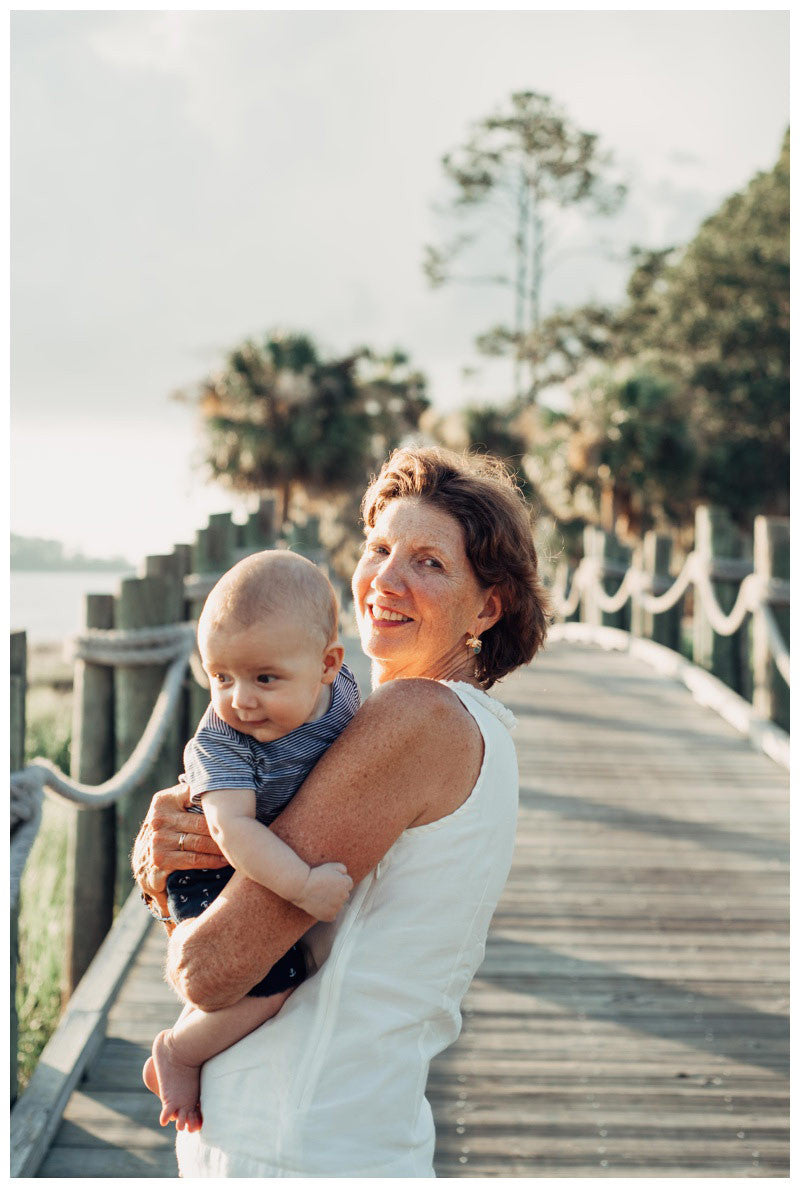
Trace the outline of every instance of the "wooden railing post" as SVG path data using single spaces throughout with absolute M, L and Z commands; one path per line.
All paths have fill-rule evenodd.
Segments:
M 742 581 L 751 568 L 748 560 L 744 557 L 745 545 L 742 535 L 733 523 L 725 509 L 711 506 L 700 506 L 696 510 L 695 552 L 699 554 L 711 577 L 715 599 L 726 615 L 733 607 Z M 709 671 L 738 693 L 746 693 L 749 682 L 742 676 L 747 648 L 747 624 L 729 636 L 721 636 L 715 632 L 704 610 L 700 594 L 694 590 L 693 662 Z
M 303 525 L 292 521 L 289 527 L 287 546 L 297 552 L 301 553 L 316 564 L 321 564 L 324 560 L 325 554 L 320 537 L 320 522 L 317 516 L 309 516 Z
M 211 514 L 209 520 L 206 542 L 208 567 L 206 572 L 216 572 L 220 574 L 230 567 L 237 547 L 235 526 L 230 512 Z
M 26 689 L 27 673 L 27 652 L 26 633 L 22 631 L 10 632 L 10 695 L 9 699 L 10 721 L 9 741 L 10 745 L 10 771 L 18 771 L 24 766 Z M 19 909 L 18 904 L 10 913 L 10 1097 L 12 1105 L 17 1098 L 18 1088 L 17 1060 L 18 1056 L 18 1018 L 16 1006 L 16 987 L 18 956 L 18 915 Z
M 259 501 L 257 509 L 251 513 L 242 527 L 241 542 L 242 548 L 252 552 L 274 547 L 276 536 L 276 501 L 274 496 L 262 496 Z
M 637 551 L 638 568 L 650 578 L 651 594 L 660 595 L 668 589 L 672 583 L 670 572 L 672 559 L 673 541 L 669 534 L 647 531 Z M 654 614 L 645 610 L 640 604 L 634 603 L 631 612 L 631 629 L 633 633 L 680 652 L 680 635 L 683 598 L 673 608 Z
M 596 564 L 601 576 L 607 568 L 612 571 L 598 579 L 605 593 L 614 594 L 618 590 L 626 569 L 631 565 L 631 549 L 618 540 L 614 535 L 594 526 L 587 526 L 584 530 L 584 556 Z M 630 601 L 617 612 L 609 613 L 601 610 L 594 592 L 585 592 L 582 597 L 582 621 L 590 624 L 617 627 L 628 630 L 630 623 Z
M 149 556 L 145 558 L 145 575 L 160 577 L 166 580 L 170 586 L 170 604 L 178 622 L 186 619 L 186 611 L 184 593 L 184 579 L 191 566 L 191 550 L 189 546 L 175 546 L 171 554 Z M 176 714 L 169 727 L 165 739 L 162 754 L 165 761 L 172 755 L 177 772 L 182 770 L 183 747 L 188 736 L 188 682 Z
M 784 729 L 789 730 L 789 691 L 772 658 L 763 612 L 755 611 L 753 619 L 753 707 L 759 715 L 775 722 Z M 789 518 L 757 516 L 754 525 L 754 571 L 766 580 L 774 579 L 789 582 Z M 790 617 L 788 597 L 785 603 L 771 604 L 770 608 L 781 636 L 788 649 Z
M 581 595 L 580 606 L 580 621 L 590 625 L 599 625 L 601 621 L 599 609 L 593 589 L 584 588 Z M 583 558 L 588 561 L 593 562 L 597 560 L 600 530 L 591 525 L 587 525 L 583 531 Z
M 115 770 L 119 769 L 129 757 L 141 737 L 162 686 L 166 664 L 120 666 L 115 667 Z M 176 758 L 173 726 L 148 778 L 140 787 L 117 802 L 117 848 L 116 903 L 122 905 L 132 886 L 129 853 L 154 791 L 174 784 L 179 770 Z M 115 627 L 125 629 L 156 626 L 181 621 L 183 612 L 183 585 L 170 578 L 153 575 L 122 580 L 115 610 Z
M 207 528 L 198 530 L 192 552 L 192 570 L 195 575 L 218 577 L 233 563 L 237 548 L 235 528 L 230 512 L 211 515 Z M 193 732 L 209 703 L 209 691 L 192 678 L 189 687 L 187 731 Z M 189 617 L 195 621 L 199 618 L 206 596 L 202 595 L 189 601 Z
M 66 873 L 66 953 L 63 995 L 65 1000 L 70 997 L 112 924 L 116 865 L 116 810 L 114 805 L 99 809 L 80 809 L 71 803 L 68 807 Z M 110 778 L 115 772 L 114 733 L 114 669 L 78 659 L 75 664 L 73 707 L 73 730 L 70 773 L 72 777 L 90 785 L 97 785 Z M 111 594 L 88 594 L 85 599 L 85 624 L 87 628 L 109 629 L 113 626 L 114 600 Z

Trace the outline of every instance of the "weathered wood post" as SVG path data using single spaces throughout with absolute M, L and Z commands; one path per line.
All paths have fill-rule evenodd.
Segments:
M 71 803 L 68 808 L 66 873 L 66 947 L 64 1000 L 72 994 L 112 924 L 116 873 L 116 807 L 112 805 L 101 809 L 80 809 Z M 73 709 L 73 736 L 70 773 L 73 778 L 91 785 L 101 784 L 114 774 L 114 667 L 77 659 L 75 663 Z M 84 599 L 84 620 L 87 628 L 109 629 L 113 626 L 114 598 L 109 594 L 89 594 Z
M 208 591 L 219 577 L 233 562 L 236 549 L 236 535 L 231 513 L 218 513 L 210 516 L 208 526 L 197 531 L 192 554 L 192 572 L 195 580 L 200 580 L 201 588 L 189 601 L 189 617 L 197 621 L 202 610 Z M 209 703 L 209 690 L 203 687 L 192 677 L 189 685 L 188 732 L 193 732 Z
M 25 631 L 11 631 L 10 636 L 10 734 L 9 738 L 10 748 L 10 767 L 12 771 L 18 771 L 24 766 L 25 750 L 27 665 L 27 644 Z
M 695 549 L 710 576 L 715 598 L 723 612 L 727 614 L 733 608 L 742 580 L 751 570 L 751 563 L 745 555 L 745 541 L 724 508 L 711 506 L 697 507 L 695 522 Z M 747 649 L 747 624 L 729 636 L 722 636 L 715 632 L 704 608 L 699 592 L 694 589 L 693 658 L 695 663 L 711 672 L 739 694 L 746 690 L 748 682 L 743 679 L 743 664 Z
M 274 496 L 264 496 L 260 498 L 258 508 L 248 516 L 246 523 L 242 527 L 242 547 L 254 551 L 274 547 L 276 536 L 276 501 Z
M 132 753 L 143 732 L 162 686 L 167 664 L 119 666 L 115 670 L 115 770 L 119 769 Z M 141 786 L 117 802 L 117 848 L 116 903 L 121 905 L 132 887 L 129 860 L 129 853 L 154 791 L 174 783 L 178 774 L 173 746 L 169 741 L 160 751 L 149 776 Z M 115 608 L 115 627 L 127 630 L 179 622 L 182 616 L 182 592 L 175 581 L 161 576 L 123 579 Z
M 770 609 L 781 636 L 788 650 L 790 619 L 788 589 L 790 557 L 789 542 L 789 518 L 757 516 L 754 525 L 754 568 L 756 573 L 767 581 L 776 580 L 787 585 L 785 596 L 776 593 L 770 601 Z M 789 730 L 789 688 L 778 670 L 772 657 L 766 623 L 763 611 L 755 611 L 753 618 L 753 706 L 759 715 L 775 722 L 784 729 Z
M 584 587 L 581 594 L 580 611 L 580 621 L 592 625 L 600 625 L 600 612 L 596 599 L 595 591 L 590 588 Z M 583 560 L 593 564 L 597 561 L 597 550 L 596 533 L 600 532 L 592 525 L 585 525 L 583 532 Z
M 27 652 L 26 635 L 24 631 L 10 632 L 10 695 L 9 699 L 10 721 L 9 741 L 10 747 L 10 771 L 18 771 L 24 766 L 25 738 L 25 720 L 27 665 Z M 18 1019 L 16 1005 L 16 987 L 18 956 L 18 916 L 19 908 L 17 904 L 10 913 L 10 1097 L 12 1105 L 17 1098 L 18 1088 L 17 1060 L 18 1056 Z
M 650 580 L 650 593 L 656 596 L 663 594 L 672 584 L 670 573 L 673 545 L 673 539 L 669 534 L 647 531 L 637 551 L 637 566 Z M 683 598 L 680 598 L 674 608 L 655 614 L 647 611 L 639 604 L 634 601 L 631 610 L 631 631 L 635 634 L 680 652 L 680 633 Z
M 600 584 L 607 594 L 615 594 L 623 577 L 630 564 L 631 550 L 613 535 L 595 526 L 587 526 L 584 530 L 584 556 L 596 565 Z M 585 591 L 582 598 L 581 620 L 590 624 L 617 627 L 628 629 L 630 621 L 630 600 L 617 612 L 610 613 L 601 610 L 595 592 Z
M 160 577 L 169 584 L 169 602 L 176 621 L 183 621 L 185 616 L 184 583 L 188 564 L 185 553 L 176 549 L 170 554 L 149 556 L 145 558 L 145 575 Z M 176 772 L 182 771 L 183 750 L 187 736 L 187 717 L 188 687 L 187 683 L 187 694 L 182 697 L 176 713 L 169 726 L 165 737 L 161 754 L 161 759 L 165 766 L 173 765 Z
M 310 515 L 303 524 L 291 522 L 287 538 L 287 547 L 303 555 L 317 564 L 323 564 L 325 557 L 325 551 L 320 540 L 320 522 L 318 517 Z

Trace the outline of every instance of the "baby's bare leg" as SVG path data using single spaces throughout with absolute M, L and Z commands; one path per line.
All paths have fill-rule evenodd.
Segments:
M 154 1042 L 152 1052 L 152 1065 L 146 1063 L 144 1072 L 145 1082 L 154 1091 L 153 1081 L 157 1080 L 157 1090 L 162 1102 L 160 1121 L 162 1127 L 174 1119 L 177 1129 L 197 1130 L 203 1124 L 199 1108 L 200 1067 L 209 1059 L 229 1047 L 276 1014 L 293 990 L 288 990 L 266 997 L 246 997 L 230 1007 L 212 1012 L 204 1012 L 195 1008 L 184 1011 L 172 1029 L 158 1034 Z

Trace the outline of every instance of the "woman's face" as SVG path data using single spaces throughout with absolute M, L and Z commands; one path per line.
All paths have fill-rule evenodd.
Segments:
M 481 587 L 466 555 L 462 526 L 447 513 L 418 498 L 400 498 L 386 505 L 367 535 L 363 553 L 353 577 L 353 594 L 363 651 L 375 661 L 378 683 L 403 676 L 442 679 L 472 679 L 475 656 L 466 646 L 466 636 L 488 630 L 500 616 L 501 606 L 498 595 Z

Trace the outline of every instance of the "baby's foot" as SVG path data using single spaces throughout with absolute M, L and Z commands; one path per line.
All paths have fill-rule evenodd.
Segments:
M 182 1062 L 174 1050 L 174 1043 L 171 1031 L 165 1030 L 157 1035 L 153 1045 L 152 1060 L 146 1063 L 143 1072 L 145 1083 L 151 1090 L 158 1093 L 162 1103 L 162 1109 L 159 1120 L 162 1127 L 174 1120 L 177 1130 L 186 1129 L 191 1132 L 201 1129 L 202 1119 L 199 1104 L 200 1068 Z

